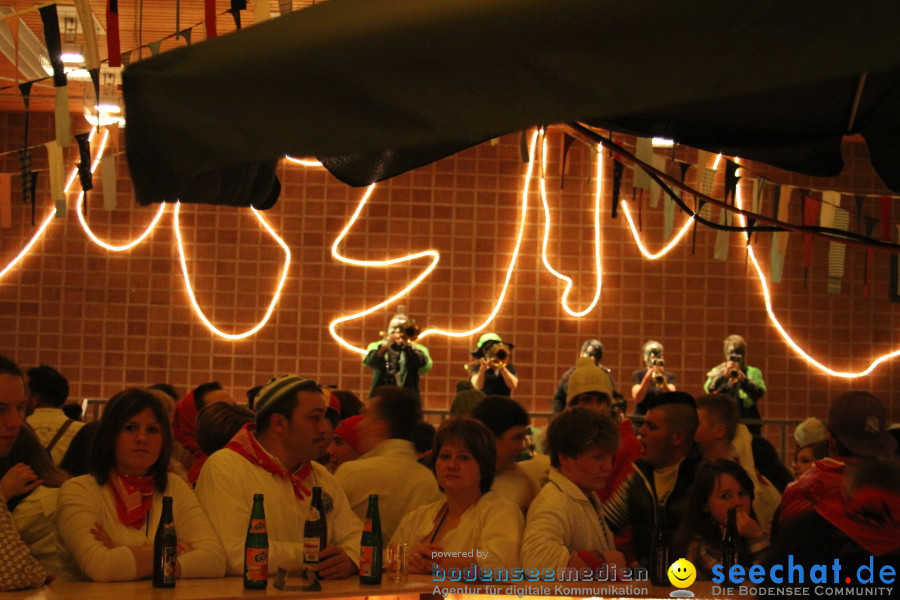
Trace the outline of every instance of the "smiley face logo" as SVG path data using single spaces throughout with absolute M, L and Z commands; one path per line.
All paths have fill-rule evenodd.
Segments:
M 681 588 L 686 588 L 693 584 L 696 578 L 697 573 L 693 564 L 684 558 L 680 558 L 669 567 L 667 574 L 669 581 L 674 587 Z

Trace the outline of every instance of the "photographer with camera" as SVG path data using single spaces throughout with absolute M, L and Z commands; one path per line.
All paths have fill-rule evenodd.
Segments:
M 469 371 L 471 382 L 476 390 L 480 390 L 489 396 L 493 395 L 510 396 L 517 386 L 518 380 L 515 368 L 510 361 L 513 344 L 504 343 L 497 333 L 485 333 L 479 339 L 477 348 L 470 353 L 477 361 L 470 364 Z
M 387 333 L 382 332 L 383 338 L 369 344 L 363 364 L 374 371 L 374 377 L 369 396 L 376 387 L 387 385 L 401 387 L 409 390 L 420 399 L 419 378 L 431 370 L 433 363 L 427 348 L 423 345 L 415 342 L 420 330 L 418 325 L 408 317 L 404 306 L 400 306 L 389 324 Z
M 760 419 L 761 415 L 757 405 L 758 400 L 766 394 L 766 388 L 760 369 L 746 365 L 746 341 L 740 335 L 729 335 L 724 341 L 723 347 L 726 360 L 710 370 L 707 374 L 707 379 L 704 385 L 704 391 L 708 393 L 722 393 L 732 396 L 740 410 L 741 419 Z M 748 428 L 752 434 L 759 435 L 761 430 L 761 424 L 749 424 Z
M 654 340 L 649 340 L 642 346 L 641 355 L 646 368 L 632 372 L 632 398 L 635 404 L 634 413 L 638 415 L 644 415 L 647 411 L 647 407 L 654 398 L 666 392 L 676 391 L 674 373 L 664 370 L 665 363 L 662 344 Z

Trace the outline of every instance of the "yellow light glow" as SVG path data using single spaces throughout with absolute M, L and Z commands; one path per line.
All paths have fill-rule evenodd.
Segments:
M 240 333 L 233 334 L 222 331 L 213 325 L 199 305 L 195 295 L 190 281 L 180 227 L 179 215 L 180 211 L 180 202 L 175 204 L 173 219 L 173 224 L 175 231 L 181 267 L 188 296 L 196 314 L 207 328 L 220 337 L 231 340 L 243 339 L 253 335 L 265 325 L 273 313 L 280 298 L 283 287 L 286 280 L 291 259 L 290 249 L 263 217 L 260 212 L 251 207 L 253 214 L 285 252 L 285 260 L 281 275 L 267 310 L 262 319 L 252 328 Z
M 48 216 L 40 226 L 38 230 L 29 241 L 15 257 L 0 272 L 0 279 L 2 279 L 7 273 L 13 269 L 15 265 L 23 259 L 28 253 L 54 219 L 56 212 L 56 208 L 52 208 Z
M 85 193 L 82 189 L 78 194 L 75 211 L 78 219 L 86 235 L 96 244 L 110 251 L 116 252 L 127 251 L 139 244 L 147 237 L 156 226 L 163 215 L 167 206 L 163 203 L 160 207 L 155 216 L 142 234 L 130 242 L 120 245 L 115 245 L 105 242 L 97 237 L 88 224 L 83 213 L 82 206 L 85 200 Z M 91 165 L 91 172 L 94 173 L 102 158 L 109 136 L 109 131 L 104 129 L 99 149 Z M 74 180 L 78 169 L 74 169 L 66 185 L 65 190 L 67 193 Z M 88 140 L 91 141 L 96 131 L 94 127 Z
M 895 357 L 900 356 L 900 349 L 881 356 L 872 361 L 867 368 L 859 372 L 841 372 L 832 369 L 815 359 L 798 344 L 794 340 L 792 336 L 788 333 L 777 317 L 773 308 L 771 295 L 765 275 L 757 259 L 752 245 L 748 243 L 747 248 L 750 258 L 758 277 L 763 295 L 767 314 L 770 320 L 785 342 L 799 355 L 810 364 L 829 375 L 836 377 L 852 379 L 868 375 L 880 364 Z M 743 199 L 741 193 L 742 186 L 738 185 L 735 200 L 737 208 L 742 209 Z M 746 226 L 746 218 L 739 212 L 736 216 L 742 227 Z M 746 235 L 749 240 L 749 231 Z
M 332 245 L 332 255 L 336 260 L 357 266 L 386 267 L 427 257 L 431 258 L 431 262 L 424 272 L 413 280 L 398 293 L 379 303 L 362 311 L 340 317 L 329 324 L 330 334 L 339 344 L 351 351 L 364 355 L 367 351 L 363 348 L 355 346 L 337 334 L 336 327 L 340 324 L 363 317 L 390 304 L 410 292 L 435 269 L 441 256 L 433 249 L 401 257 L 379 261 L 364 261 L 345 257 L 339 251 L 340 244 L 352 228 L 375 189 L 375 184 L 371 184 L 367 189 L 351 218 Z M 535 159 L 528 162 L 522 193 L 522 206 L 516 242 L 499 296 L 491 313 L 476 327 L 465 331 L 452 331 L 435 328 L 427 329 L 421 332 L 418 339 L 423 339 L 432 333 L 450 337 L 466 337 L 483 330 L 496 316 L 504 301 L 520 250 L 524 234 L 527 212 L 527 200 Z M 539 132 L 535 131 L 531 139 L 530 156 L 534 157 Z
M 284 158 L 292 163 L 308 167 L 322 167 L 322 163 L 316 160 L 300 159 L 287 155 L 285 155 Z
M 678 232 L 664 248 L 657 253 L 653 253 L 649 252 L 643 243 L 630 211 L 628 202 L 624 199 L 620 201 L 620 205 L 626 218 L 639 251 L 647 258 L 651 260 L 655 260 L 665 255 L 677 245 L 690 228 L 694 220 L 694 215 L 691 215 Z
M 596 280 L 595 293 L 589 305 L 583 311 L 573 311 L 568 304 L 568 296 L 573 286 L 572 279 L 558 272 L 550 265 L 547 253 L 547 248 L 549 241 L 551 219 L 544 174 L 547 161 L 547 143 L 546 136 L 542 138 L 541 168 L 539 180 L 539 186 L 544 216 L 544 231 L 541 252 L 542 261 L 547 270 L 557 278 L 566 282 L 566 286 L 562 295 L 561 306 L 565 312 L 574 317 L 581 317 L 586 315 L 595 307 L 599 300 L 602 288 L 602 270 L 600 246 L 600 208 L 602 193 L 603 159 L 602 147 L 599 143 L 596 148 L 597 161 L 596 184 L 594 199 L 594 253 Z

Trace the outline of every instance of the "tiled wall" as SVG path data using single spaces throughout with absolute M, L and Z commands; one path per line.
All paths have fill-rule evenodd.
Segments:
M 76 218 L 72 193 L 66 218 L 52 223 L 27 257 L 0 280 L 0 351 L 25 365 L 53 364 L 70 378 L 74 397 L 108 396 L 121 388 L 167 380 L 183 392 L 202 382 L 217 379 L 237 397 L 277 373 L 296 372 L 364 394 L 371 382 L 360 356 L 339 346 L 328 333 L 329 321 L 379 303 L 428 268 L 429 258 L 385 268 L 343 265 L 331 257 L 331 246 L 366 191 L 347 187 L 321 169 L 284 164 L 280 171 L 284 191 L 276 206 L 264 215 L 292 250 L 292 261 L 282 296 L 270 321 L 257 335 L 238 341 L 222 340 L 203 326 L 190 304 L 180 270 L 171 206 L 148 238 L 129 252 L 112 253 L 90 242 Z M 879 365 L 870 376 L 854 380 L 831 377 L 811 367 L 786 344 L 767 317 L 760 286 L 739 234 L 731 234 L 727 262 L 712 259 L 716 232 L 701 226 L 661 260 L 647 260 L 639 252 L 621 212 L 611 219 L 611 162 L 606 163 L 601 218 L 602 290 L 598 305 L 581 319 L 567 315 L 559 305 L 565 284 L 551 275 L 541 262 L 543 216 L 538 194 L 530 194 L 520 251 L 502 307 L 488 327 L 516 345 L 513 356 L 521 381 L 516 397 L 530 410 L 547 411 L 558 378 L 574 361 L 583 339 L 598 336 L 605 345 L 605 362 L 626 391 L 632 371 L 640 367 L 639 348 L 650 337 L 665 344 L 667 364 L 684 390 L 699 393 L 706 370 L 721 360 L 721 340 L 731 332 L 748 339 L 750 363 L 762 368 L 769 390 L 761 405 L 765 417 L 799 419 L 824 413 L 828 400 L 846 389 L 866 388 L 891 403 L 899 371 L 895 361 Z M 403 302 L 422 326 L 466 331 L 485 321 L 497 301 L 517 239 L 524 172 L 518 135 L 510 135 L 379 185 L 343 245 L 342 253 L 355 259 L 382 260 L 429 249 L 440 252 L 438 267 Z M 802 236 L 791 234 L 782 283 L 771 285 L 775 313 L 800 346 L 831 369 L 861 372 L 873 358 L 900 347 L 896 331 L 900 314 L 888 300 L 889 254 L 874 252 L 867 274 L 865 250 L 848 246 L 840 296 L 826 294 L 828 241 L 813 241 L 811 268 L 804 268 Z M 181 228 L 192 282 L 202 309 L 216 326 L 230 333 L 249 329 L 264 315 L 279 277 L 284 253 L 247 209 L 186 205 L 181 212 Z M 564 187 L 560 189 L 560 133 L 552 131 L 546 175 L 551 224 L 548 253 L 551 266 L 575 282 L 568 299 L 573 310 L 583 310 L 594 296 L 593 241 L 593 152 L 579 141 L 570 150 Z M 158 208 L 135 206 L 123 155 L 118 156 L 118 209 L 104 211 L 99 188 L 90 194 L 86 221 L 100 238 L 120 244 L 141 234 Z M 435 367 L 423 380 L 425 402 L 430 409 L 447 407 L 478 334 L 459 338 L 427 337 Z M 33 234 L 29 208 L 19 202 L 19 177 L 13 175 L 13 228 L 0 230 L 0 265 L 6 265 Z M 399 303 L 338 328 L 348 341 L 360 347 L 378 338 Z M 650 250 L 664 246 L 662 210 L 644 201 L 640 210 L 641 234 Z M 818 190 L 844 185 L 844 181 L 812 180 L 758 166 L 750 174 Z M 24 138 L 22 114 L 0 114 L 3 150 L 15 150 Z M 873 175 L 854 175 L 849 182 L 855 194 L 883 193 Z M 52 120 L 35 114 L 30 134 L 32 142 L 52 139 Z M 50 208 L 47 174 L 42 171 L 38 187 L 37 224 Z M 764 270 L 768 271 L 771 233 L 752 239 Z M 1 173 L 18 172 L 14 153 L 0 159 Z M 880 218 L 877 198 L 866 198 L 863 214 Z M 801 222 L 802 205 L 796 192 L 791 207 L 792 222 Z M 856 229 L 856 204 L 846 195 L 842 206 L 851 210 L 851 227 Z M 627 169 L 621 198 L 631 198 L 631 173 Z M 849 162 L 857 161 L 864 145 L 851 143 Z M 35 166 L 45 168 L 44 151 L 35 149 Z M 771 194 L 765 195 L 761 211 L 771 213 Z M 680 150 L 677 157 L 695 161 L 697 155 Z M 675 215 L 676 230 L 686 217 Z M 721 196 L 721 173 L 714 194 Z

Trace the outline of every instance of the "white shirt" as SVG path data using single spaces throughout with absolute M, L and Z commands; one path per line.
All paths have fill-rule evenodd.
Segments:
M 500 496 L 519 506 L 523 514 L 527 512 L 528 508 L 540 490 L 538 483 L 519 465 L 523 463 L 516 463 L 513 468 L 496 474 L 491 489 Z
M 575 484 L 556 470 L 551 468 L 548 482 L 532 503 L 528 511 L 522 545 L 522 563 L 525 568 L 546 568 L 561 569 L 567 566 L 573 552 L 581 550 L 615 551 L 613 537 L 606 525 L 600 500 L 595 493 L 591 492 L 591 499 Z
M 520 549 L 523 527 L 523 517 L 520 509 L 513 503 L 499 496 L 494 491 L 488 491 L 464 512 L 457 527 L 444 534 L 439 543 L 446 552 L 474 552 L 473 560 L 479 567 L 496 568 L 516 568 L 520 566 Z M 445 503 L 444 499 L 414 510 L 403 518 L 391 539 L 391 543 L 407 542 L 411 546 L 423 541 L 428 542 L 426 538 L 435 527 L 437 517 Z
M 417 462 L 414 444 L 408 440 L 390 439 L 381 442 L 368 452 L 357 459 L 341 464 L 334 475 L 346 494 L 352 509 L 360 519 L 365 519 L 369 494 L 377 494 L 383 539 L 389 540 L 403 516 L 420 506 L 441 500 L 443 496 L 434 475 L 428 468 Z
M 99 486 L 93 475 L 86 475 L 67 480 L 60 489 L 56 521 L 57 530 L 74 557 L 82 572 L 93 581 L 122 581 L 135 579 L 137 569 L 134 554 L 128 547 L 152 545 L 161 514 L 163 495 L 173 497 L 173 515 L 178 539 L 193 549 L 178 556 L 182 578 L 217 578 L 225 575 L 225 555 L 216 534 L 188 484 L 176 475 L 169 474 L 166 491 L 162 494 L 154 490 L 151 507 L 145 524 L 139 529 L 124 524 L 119 520 L 114 495 L 108 485 Z M 100 523 L 117 546 L 110 550 L 90 533 L 95 523 Z
M 63 543 L 53 525 L 53 521 L 57 509 L 59 489 L 41 485 L 36 488 L 16 506 L 12 513 L 13 522 L 22 540 L 28 545 L 31 555 L 39 561 L 47 574 L 57 575 L 57 580 L 73 579 L 78 570 L 68 549 Z
M 50 443 L 64 423 L 69 419 L 60 408 L 36 408 L 33 413 L 26 418 L 27 423 L 32 427 L 44 448 Z M 79 421 L 73 421 L 51 450 L 51 457 L 54 463 L 58 465 L 64 455 L 77 431 L 85 424 Z
M 272 574 L 280 567 L 290 571 L 303 568 L 303 531 L 311 496 L 302 500 L 297 497 L 289 480 L 272 474 L 228 448 L 216 452 L 207 459 L 200 473 L 196 490 L 198 500 L 206 511 L 225 549 L 228 575 L 243 575 L 244 549 L 254 494 L 263 493 L 269 544 L 269 570 Z M 322 487 L 328 534 L 328 544 L 342 547 L 351 559 L 358 565 L 362 523 L 351 510 L 343 491 L 325 467 L 313 462 L 311 474 L 304 480 L 304 485 L 311 491 L 314 486 Z

